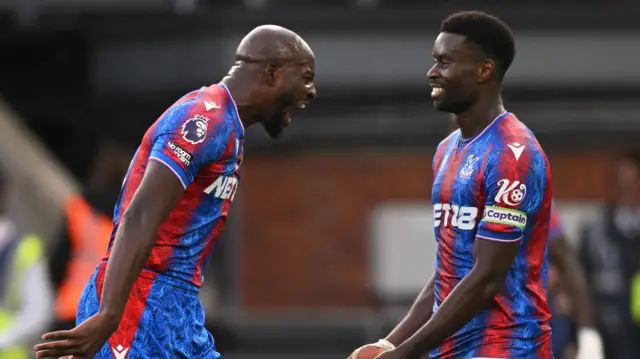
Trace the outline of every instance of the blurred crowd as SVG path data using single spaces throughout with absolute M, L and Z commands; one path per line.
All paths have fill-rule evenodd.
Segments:
M 578 240 L 578 257 L 587 279 L 590 297 L 594 310 L 593 314 L 598 329 L 603 339 L 607 359 L 630 359 L 640 357 L 640 284 L 640 154 L 627 154 L 619 157 L 610 179 L 611 199 L 610 203 L 603 203 L 597 217 L 583 224 Z M 558 274 L 558 268 L 552 265 L 549 275 L 549 299 L 554 314 L 552 320 L 554 352 L 557 359 L 575 358 L 576 349 L 576 329 L 573 319 L 577 314 L 568 296 L 567 289 L 570 285 L 563 282 Z
M 95 157 L 90 175 L 84 182 L 84 193 L 68 199 L 63 218 L 54 239 L 47 241 L 29 233 L 20 233 L 10 219 L 0 214 L 0 359 L 32 358 L 33 354 L 31 347 L 41 334 L 52 329 L 60 330 L 73 328 L 75 324 L 76 309 L 78 301 L 86 283 L 104 254 L 113 226 L 111 221 L 114 204 L 119 194 L 122 179 L 125 175 L 130 158 L 130 152 L 122 146 L 107 141 Z M 8 176 L 0 174 L 0 204 L 5 205 L 6 192 Z M 53 248 L 47 248 L 47 242 L 53 243 Z

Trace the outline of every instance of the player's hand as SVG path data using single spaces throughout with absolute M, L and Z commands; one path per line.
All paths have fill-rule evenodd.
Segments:
M 99 314 L 95 314 L 77 327 L 67 331 L 62 331 L 47 333 L 42 336 L 43 340 L 52 340 L 48 342 L 36 345 L 34 348 L 36 352 L 36 358 L 58 357 L 65 357 L 69 359 L 88 359 L 93 357 L 101 348 L 106 342 L 117 327 L 118 323 L 106 317 Z
M 591 328 L 579 328 L 577 337 L 578 341 L 578 349 L 576 359 L 604 359 L 604 352 L 603 347 L 602 340 L 599 334 L 595 329 Z
M 381 349 L 381 351 L 387 350 L 391 350 L 395 348 L 394 344 L 393 344 L 386 339 L 381 339 L 377 342 L 368 344 L 362 346 L 358 348 L 350 355 L 348 359 L 355 357 L 359 357 L 363 355 L 362 352 L 363 350 L 367 350 L 372 347 Z M 371 356 L 371 353 L 367 354 L 363 354 L 366 355 Z

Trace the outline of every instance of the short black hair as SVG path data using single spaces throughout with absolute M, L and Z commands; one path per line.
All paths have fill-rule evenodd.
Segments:
M 515 42 L 510 28 L 502 21 L 496 17 L 480 11 L 464 11 L 455 13 L 446 18 L 441 24 L 440 32 L 445 32 L 465 36 L 467 40 L 479 47 L 489 58 L 496 62 L 500 77 L 502 79 L 514 60 L 515 54 Z

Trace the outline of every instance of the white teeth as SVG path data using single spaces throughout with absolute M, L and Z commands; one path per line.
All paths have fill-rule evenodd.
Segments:
M 298 104 L 295 106 L 302 109 L 306 108 L 306 104 L 304 103 L 299 103 L 301 104 Z
M 441 94 L 443 92 L 443 88 L 439 87 L 434 87 L 433 86 L 431 95 L 433 96 L 437 96 Z

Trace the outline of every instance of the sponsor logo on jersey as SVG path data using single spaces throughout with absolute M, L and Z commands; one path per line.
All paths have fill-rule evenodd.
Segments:
M 434 227 L 444 226 L 445 227 L 452 227 L 464 230 L 473 230 L 476 226 L 476 218 L 478 214 L 478 208 L 469 206 L 462 206 L 446 203 L 436 203 L 433 205 L 434 213 Z
M 233 201 L 238 185 L 238 179 L 234 177 L 230 176 L 219 176 L 213 183 L 203 191 L 207 194 L 212 194 L 216 197 L 224 200 L 228 199 L 231 201 Z
M 527 223 L 527 216 L 524 212 L 493 206 L 487 206 L 484 210 L 482 221 L 485 222 L 495 223 L 508 225 L 524 229 Z
M 511 181 L 507 179 L 502 179 L 496 184 L 500 187 L 496 196 L 494 200 L 498 204 L 504 204 L 508 206 L 516 206 L 522 203 L 525 198 L 527 189 L 525 184 L 518 181 Z
M 167 145 L 173 152 L 178 158 L 181 162 L 187 166 L 191 163 L 192 157 L 192 155 L 184 149 L 173 142 L 169 141 Z

